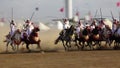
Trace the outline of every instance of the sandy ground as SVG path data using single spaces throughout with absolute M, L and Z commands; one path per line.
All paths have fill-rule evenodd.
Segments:
M 6 38 L 4 36 L 9 32 L 9 28 L 7 27 L 0 27 L 0 68 L 120 68 L 120 59 L 119 61 L 120 54 L 120 50 L 103 50 L 85 51 L 71 51 L 65 52 L 63 47 L 61 43 L 57 44 L 59 45 L 54 45 L 54 40 L 57 38 L 58 34 L 59 31 L 55 30 L 46 31 L 42 31 L 40 32 L 41 44 L 42 49 L 46 51 L 44 52 L 42 52 L 34 51 L 36 49 L 36 45 L 30 46 L 30 47 L 33 51 L 34 52 L 28 53 L 24 50 L 20 51 L 22 50 L 21 49 L 19 50 L 20 52 L 18 53 L 14 53 L 9 45 L 9 52 L 7 53 L 6 54 L 5 49 L 6 47 L 4 42 L 3 44 L 3 40 Z M 75 50 L 77 48 L 73 46 Z M 24 48 L 25 50 L 25 46 L 24 44 Z M 21 48 L 23 47 L 19 47 Z

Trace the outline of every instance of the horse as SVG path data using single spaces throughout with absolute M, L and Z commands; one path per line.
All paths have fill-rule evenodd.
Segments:
M 102 36 L 104 36 L 100 34 L 101 32 L 100 33 L 101 29 L 97 26 L 91 31 L 90 40 L 92 44 L 92 46 L 99 45 L 99 49 L 101 46 L 101 42 L 100 41 L 102 40 Z M 93 45 L 93 43 L 94 43 L 94 44 Z
M 11 38 L 10 34 L 6 35 L 6 40 L 3 42 L 7 42 L 6 47 L 6 53 L 8 50 L 8 45 L 10 44 L 13 50 L 14 51 L 18 51 L 18 46 L 20 45 L 21 41 L 21 34 L 20 29 L 17 29 L 12 37 Z M 17 45 L 17 50 L 16 48 Z
M 119 46 L 120 44 L 120 36 L 117 32 L 119 28 L 117 28 L 113 34 L 115 42 L 114 41 L 114 46 L 115 48 Z
M 112 30 L 108 27 L 110 26 L 105 25 L 105 27 L 106 28 L 102 29 L 98 26 L 94 27 L 96 28 L 92 30 L 92 35 L 91 33 L 90 40 L 95 43 L 91 45 L 94 45 L 92 46 L 99 45 L 99 48 L 101 48 L 101 42 L 104 41 L 105 41 L 105 45 L 106 47 L 108 43 L 109 47 L 111 47 L 111 45 L 114 39 L 114 36 L 112 34 Z
M 30 53 L 30 51 L 31 51 L 29 47 L 30 44 L 37 44 L 38 47 L 41 51 L 40 43 L 41 41 L 39 37 L 39 33 L 40 29 L 37 27 L 35 27 L 32 31 L 30 35 L 31 36 L 27 36 L 26 32 L 25 34 L 24 32 L 22 41 L 25 42 L 26 46 L 26 47 Z
M 84 28 L 84 29 L 80 31 L 79 36 L 77 35 L 79 34 L 75 34 L 75 43 L 80 49 L 79 45 L 80 45 L 81 46 L 81 50 L 83 50 L 85 46 L 89 46 L 91 50 L 92 48 L 90 40 L 90 31 L 89 27 L 88 27 Z M 77 41 L 79 42 L 79 44 L 78 46 Z
M 66 51 L 67 49 L 68 47 L 68 50 L 70 46 L 71 48 L 71 41 L 73 40 L 72 37 L 74 34 L 75 29 L 73 25 L 71 25 L 69 29 L 62 30 L 59 35 L 59 37 L 55 40 L 54 44 L 58 44 L 59 40 L 60 42 L 61 40 L 64 47 Z M 66 43 L 67 44 L 64 43 L 65 41 Z M 69 42 L 69 46 L 68 44 Z M 66 47 L 67 45 L 67 48 Z

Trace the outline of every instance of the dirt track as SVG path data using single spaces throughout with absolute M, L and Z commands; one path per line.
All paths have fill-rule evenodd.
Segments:
M 120 68 L 120 63 L 119 65 L 120 61 L 119 59 L 120 55 L 120 51 L 116 51 L 110 50 L 105 51 L 101 50 L 103 51 L 81 51 L 65 52 L 45 52 L 44 54 L 42 53 L 25 53 L 19 54 L 21 53 L 17 54 L 2 54 L 0 55 L 0 59 L 1 63 L 0 64 L 1 68 Z
M 40 33 L 40 37 L 42 41 L 41 44 L 42 49 L 43 49 L 49 52 L 42 53 L 38 52 L 27 53 L 26 54 L 24 50 L 23 53 L 20 53 L 14 54 L 9 45 L 9 49 L 10 53 L 5 53 L 5 43 L 3 43 L 3 40 L 6 38 L 4 37 L 8 32 L 8 28 L 2 27 L 0 27 L 0 31 L 2 31 L 0 35 L 0 64 L 0 68 L 120 68 L 120 64 L 119 66 L 120 60 L 120 50 L 105 50 L 89 51 L 74 51 L 64 52 L 63 47 L 60 42 L 58 45 L 54 45 L 54 41 L 56 38 L 58 34 L 58 33 L 56 30 L 55 32 L 51 31 L 46 32 L 42 31 Z M 31 50 L 32 49 L 34 50 L 36 46 L 35 47 L 31 46 Z M 54 52 L 51 52 L 52 51 Z

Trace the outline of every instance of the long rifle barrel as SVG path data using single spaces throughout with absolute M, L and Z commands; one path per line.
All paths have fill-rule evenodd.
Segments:
M 111 14 L 113 21 L 114 19 L 114 17 L 112 12 L 111 10 Z
M 96 10 L 94 17 L 95 18 L 97 16 L 98 10 Z
M 31 21 L 35 13 L 36 12 L 33 12 L 31 17 L 30 20 Z
M 100 11 L 101 19 L 102 21 L 102 11 L 100 7 Z

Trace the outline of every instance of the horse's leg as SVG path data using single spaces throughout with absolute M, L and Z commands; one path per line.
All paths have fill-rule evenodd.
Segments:
M 13 51 L 17 50 L 16 49 L 16 47 L 13 42 L 13 41 L 11 41 L 9 42 L 11 46 Z
M 31 51 L 29 48 L 29 44 L 26 44 L 26 47 L 29 52 Z
M 78 46 L 77 42 L 77 38 L 76 36 L 74 41 L 76 46 Z
M 76 45 L 78 49 L 79 50 L 80 49 L 80 46 L 79 45 L 81 45 L 79 40 L 79 45 Z M 76 41 L 77 42 L 77 41 Z M 76 44 L 77 44 L 77 43 Z
M 85 42 L 83 40 L 81 49 L 82 51 L 85 45 Z
M 88 41 L 87 44 L 90 48 L 90 50 L 93 50 L 94 48 L 92 44 L 92 41 Z
M 19 45 L 16 45 L 17 47 L 16 53 L 17 52 L 19 51 Z
M 75 47 L 76 45 L 79 51 L 81 43 L 79 39 L 79 38 L 76 38 L 75 41 Z M 77 40 L 78 42 L 80 44 L 77 44 Z
M 41 42 L 40 40 L 37 44 L 37 48 L 41 49 L 39 50 L 42 51 L 42 49 L 40 45 L 40 41 Z
M 69 49 L 71 46 L 71 41 L 66 41 L 66 45 Z M 69 46 L 68 44 L 69 42 Z
M 62 40 L 62 43 L 65 49 L 65 51 L 68 49 L 65 47 L 64 40 Z
M 55 40 L 54 44 L 57 44 L 61 38 L 61 36 L 60 36 Z
M 6 45 L 6 52 L 8 52 L 8 46 L 10 42 L 7 42 Z

